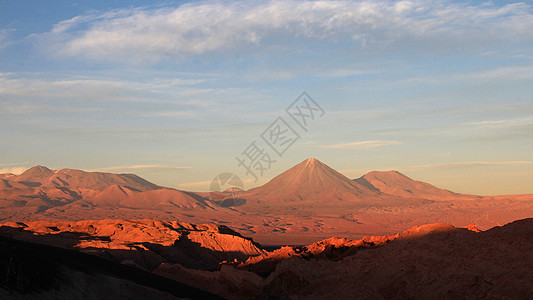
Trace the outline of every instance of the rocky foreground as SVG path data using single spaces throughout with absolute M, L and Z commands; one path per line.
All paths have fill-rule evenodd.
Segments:
M 286 298 L 360 298 L 364 299 L 397 298 L 444 298 L 525 299 L 533 293 L 533 219 L 526 219 L 480 232 L 476 227 L 460 228 L 443 224 L 417 226 L 402 233 L 390 236 L 373 236 L 354 241 L 340 238 L 332 238 L 303 247 L 286 247 L 269 251 L 225 226 L 209 225 L 194 225 L 180 222 L 109 220 L 66 222 L 9 222 L 0 227 L 0 235 L 7 237 L 81 251 L 170 278 L 187 286 L 204 290 L 229 299 Z

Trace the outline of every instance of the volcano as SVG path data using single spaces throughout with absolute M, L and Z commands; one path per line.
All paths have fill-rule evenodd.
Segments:
M 379 190 L 371 188 L 348 178 L 315 158 L 310 158 L 291 168 L 274 178 L 263 186 L 252 189 L 244 193 L 243 196 L 250 205 L 262 203 L 271 205 L 276 204 L 296 203 L 300 202 L 311 203 L 323 203 L 354 202 L 382 197 L 384 195 Z

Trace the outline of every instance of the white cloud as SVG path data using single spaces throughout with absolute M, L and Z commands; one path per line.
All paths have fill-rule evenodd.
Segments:
M 21 174 L 29 168 L 25 167 L 7 167 L 5 168 L 0 168 L 0 174 L 7 173 L 11 173 L 17 175 Z
M 57 23 L 50 32 L 37 36 L 42 45 L 47 45 L 58 54 L 107 61 L 152 62 L 164 60 L 179 60 L 189 56 L 218 51 L 257 52 L 270 47 L 300 49 L 310 42 L 316 41 L 350 45 L 354 52 L 373 53 L 377 50 L 395 51 L 400 53 L 407 49 L 418 49 L 442 53 L 448 51 L 463 51 L 467 48 L 476 49 L 487 44 L 500 45 L 533 39 L 533 14 L 529 5 L 524 3 L 517 3 L 501 6 L 485 3 L 474 5 L 437 1 L 291 1 L 235 2 L 205 2 L 184 4 L 176 8 L 171 7 L 155 9 L 140 8 L 119 10 L 98 14 L 83 15 Z
M 402 143 L 398 141 L 376 140 L 370 140 L 368 141 L 363 141 L 347 143 L 330 145 L 321 146 L 322 148 L 333 149 L 364 149 L 380 147 L 392 145 L 397 145 Z

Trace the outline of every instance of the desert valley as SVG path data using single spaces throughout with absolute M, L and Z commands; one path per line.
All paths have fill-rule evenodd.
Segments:
M 178 220 L 195 224 L 208 223 L 226 225 L 264 245 L 303 245 L 334 236 L 358 239 L 368 235 L 385 235 L 394 234 L 418 225 L 433 223 L 444 223 L 462 227 L 472 224 L 484 230 L 520 219 L 530 217 L 533 210 L 533 195 L 483 196 L 459 194 L 435 187 L 430 184 L 414 180 L 396 171 L 374 171 L 354 180 L 348 178 L 316 159 L 307 159 L 272 179 L 265 185 L 242 192 L 221 191 L 212 193 L 185 191 L 158 186 L 132 174 L 118 174 L 91 172 L 69 169 L 51 170 L 43 166 L 36 166 L 19 175 L 1 174 L 2 186 L 0 190 L 0 221 L 52 221 L 106 219 L 153 219 L 165 221 Z M 240 198 L 235 201 L 227 201 L 236 195 Z
M 190 294 L 160 292 L 169 297 L 184 295 L 217 297 L 243 299 L 266 297 L 312 296 L 318 298 L 354 295 L 358 298 L 450 297 L 452 292 L 462 296 L 485 297 L 523 296 L 531 293 L 531 277 L 528 272 L 533 265 L 532 221 L 533 195 L 483 196 L 459 194 L 412 179 L 396 171 L 374 171 L 351 180 L 315 158 L 306 160 L 275 177 L 265 185 L 245 191 L 233 189 L 211 193 L 178 190 L 155 185 L 133 174 L 112 174 L 69 169 L 53 170 L 37 165 L 19 175 L 1 174 L 0 194 L 2 225 L 0 233 L 3 237 L 83 252 L 176 281 L 196 290 Z M 30 293 L 15 284 L 14 291 Z M 444 268 L 443 272 L 433 272 L 430 268 Z M 40 295 L 58 296 L 50 291 Z M 343 278 L 345 271 L 354 275 Z M 487 268 L 481 276 L 479 268 Z

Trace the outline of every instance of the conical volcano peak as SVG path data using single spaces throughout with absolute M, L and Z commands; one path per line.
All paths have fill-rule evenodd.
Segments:
M 276 182 L 277 181 L 283 186 L 288 184 L 308 187 L 309 184 L 316 187 L 318 186 L 325 187 L 327 182 L 333 185 L 339 181 L 345 181 L 349 180 L 343 175 L 339 173 L 317 159 L 315 158 L 310 158 L 305 160 L 293 167 L 274 178 L 272 181 Z
M 315 158 L 308 158 L 298 165 L 300 165 L 309 167 L 320 166 L 326 166 L 327 168 L 327 165 L 326 165 L 317 159 Z
M 319 164 L 320 162 L 318 159 L 314 158 L 309 158 L 304 161 L 308 164 L 313 164 L 318 162 Z
M 315 158 L 309 158 L 279 175 L 274 178 L 263 186 L 251 190 L 246 194 L 251 198 L 258 199 L 272 203 L 283 203 L 302 200 L 320 202 L 338 199 L 349 199 L 353 200 L 362 195 L 373 196 L 377 195 L 376 192 L 370 190 L 366 187 L 355 182 Z
M 309 158 L 296 165 L 282 174 L 290 175 L 292 177 L 298 177 L 303 175 L 308 176 L 316 176 L 325 177 L 323 176 L 330 177 L 328 176 L 339 177 L 337 176 L 345 177 L 339 173 L 317 159 L 315 158 Z

